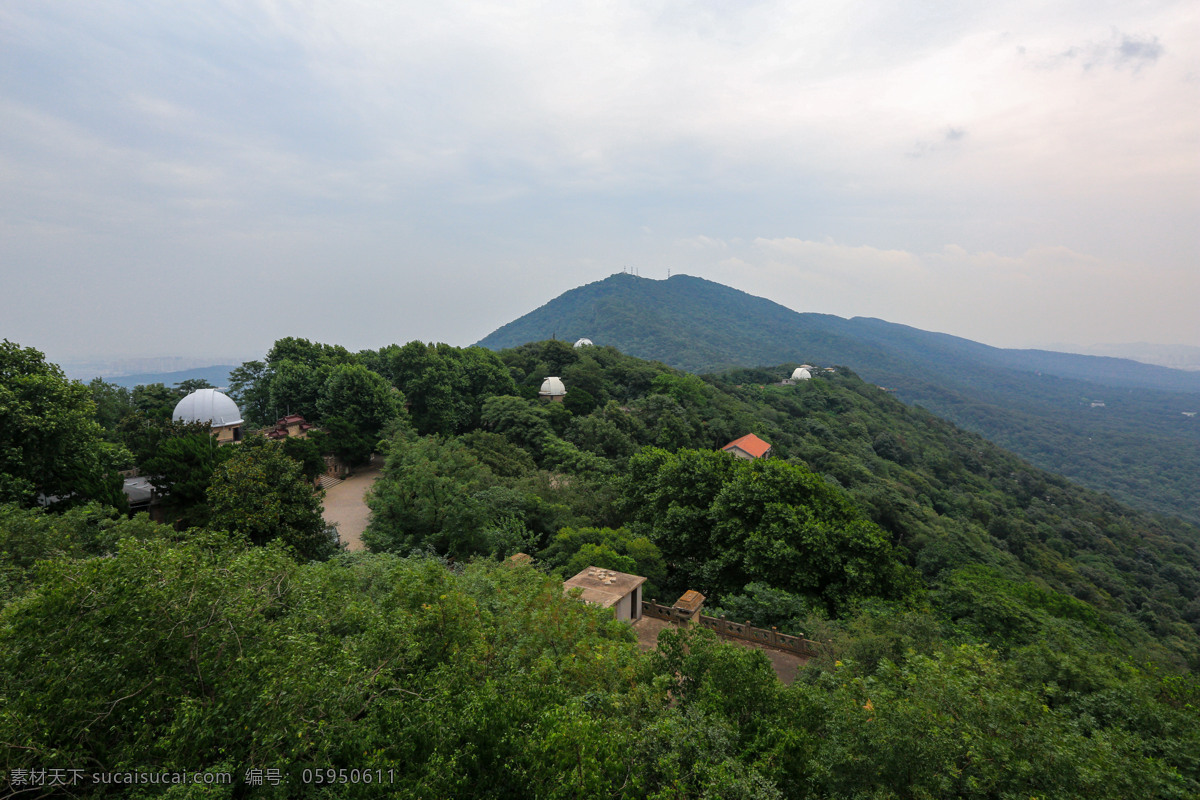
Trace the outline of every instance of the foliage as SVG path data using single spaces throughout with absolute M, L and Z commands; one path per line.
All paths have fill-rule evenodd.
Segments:
M 379 375 L 358 364 L 342 364 L 332 368 L 317 397 L 317 411 L 320 418 L 340 417 L 348 422 L 363 436 L 377 438 L 385 426 L 402 412 L 404 398 Z
M 307 480 L 314 481 L 326 472 L 326 465 L 318 439 L 310 433 L 309 437 L 287 437 L 280 442 L 283 452 L 295 461 L 301 466 L 302 473 Z
M 145 385 L 138 385 L 132 391 L 131 398 L 135 410 L 148 417 L 160 420 L 170 420 L 181 395 L 177 392 L 169 388 L 162 383 L 154 383 Z
M 438 558 L 369 553 L 326 555 L 315 497 L 287 448 L 314 464 L 311 443 L 251 441 L 215 452 L 227 457 L 205 494 L 215 516 L 209 527 L 180 532 L 94 506 L 55 514 L 0 505 L 0 770 L 60 763 L 123 771 L 175 765 L 234 771 L 239 797 L 246 768 L 284 768 L 292 784 L 254 790 L 265 796 L 295 796 L 303 767 L 394 770 L 386 793 L 401 797 L 1137 797 L 1185 798 L 1200 795 L 1200 681 L 1200 551 L 1195 530 L 1176 521 L 1147 517 L 1046 473 L 870 386 L 844 368 L 795 387 L 769 385 L 786 367 L 701 380 L 600 347 L 577 350 L 562 342 L 535 343 L 477 362 L 452 347 L 423 345 L 362 353 L 291 339 L 279 341 L 245 391 L 285 371 L 309 375 L 319 415 L 350 407 L 399 375 L 424 393 L 424 437 L 395 415 L 383 424 L 388 461 L 370 499 L 374 517 L 365 539 L 376 551 L 433 552 Z M 672 593 L 693 587 L 708 596 L 707 610 L 805 635 L 819 651 L 790 687 L 778 683 L 764 654 L 689 628 L 664 634 L 655 652 L 640 653 L 628 628 L 607 613 L 563 597 L 561 580 L 531 567 L 493 563 L 517 551 L 535 554 L 537 568 L 566 576 L 589 564 L 638 572 Z M 197 432 L 135 413 L 121 426 L 149 457 Z M 751 430 L 773 444 L 775 459 L 743 462 L 715 450 Z M 534 398 L 542 377 L 555 374 L 595 403 L 544 405 Z M 366 415 L 321 420 L 326 428 L 374 445 Z M 325 786 L 323 797 L 376 796 L 380 786 Z M 462 390 L 471 369 L 486 377 L 468 403 Z M 348 388 L 321 410 L 336 374 Z
M 105 438 L 111 441 L 118 441 L 117 432 L 118 426 L 125 417 L 134 411 L 132 393 L 128 388 L 109 383 L 98 377 L 87 384 L 96 408 L 95 419 L 103 430 Z
M 141 459 L 141 470 L 148 475 L 168 520 L 175 523 L 180 529 L 206 525 L 210 518 L 208 492 L 215 470 L 234 450 L 219 446 L 208 425 L 199 423 L 171 423 L 160 428 L 163 433 L 150 453 Z
M 546 547 L 537 554 L 538 561 L 548 570 L 566 579 L 591 566 L 606 568 L 646 577 L 648 581 L 643 588 L 643 596 L 649 598 L 658 597 L 658 583 L 666 577 L 666 567 L 661 551 L 647 537 L 636 537 L 623 527 L 618 529 L 589 527 L 579 528 L 564 527 L 557 532 Z
M 40 561 L 64 558 L 85 558 L 93 556 L 110 555 L 116 551 L 119 538 L 130 537 L 141 539 L 166 537 L 172 529 L 150 522 L 144 514 L 131 521 L 114 508 L 92 503 L 66 510 L 61 513 L 49 513 L 43 509 L 23 509 L 13 505 L 0 505 L 0 603 L 5 603 L 19 595 L 34 578 L 36 565 Z
M 490 396 L 512 394 L 514 387 L 512 379 L 497 355 L 481 348 L 455 348 L 445 344 L 428 344 L 411 342 L 403 346 L 391 345 L 363 355 L 367 366 L 384 376 L 407 398 L 414 425 L 419 433 L 457 434 L 478 427 L 483 402 Z
M 871 383 L 888 387 L 906 402 L 925 408 L 1020 455 L 1042 469 L 1051 470 L 1143 510 L 1172 515 L 1200 525 L 1200 422 L 1183 414 L 1200 406 L 1200 375 L 1127 361 L 1027 350 L 1005 350 L 870 318 L 844 319 L 827 314 L 797 313 L 770 301 L 699 278 L 678 274 L 663 282 L 618 274 L 566 293 L 482 339 L 479 345 L 505 351 L 503 357 L 529 375 L 528 354 L 550 347 L 545 338 L 584 336 L 613 347 L 594 347 L 575 352 L 575 363 L 616 350 L 697 373 L 739 369 L 728 378 L 731 384 L 772 384 L 789 374 L 797 357 L 820 365 L 849 365 Z M 539 375 L 563 375 L 570 393 L 569 366 L 551 372 L 543 360 Z M 583 388 L 602 402 L 609 399 L 589 385 Z M 643 394 L 631 381 L 619 381 Z M 760 365 L 785 365 L 765 371 Z M 667 439 L 655 443 L 674 447 Z
M 907 584 L 907 577 L 898 568 L 885 532 L 862 517 L 848 497 L 802 467 L 771 460 L 742 460 L 721 452 L 683 450 L 674 454 L 654 448 L 631 458 L 623 496 L 637 531 L 646 531 L 674 567 L 673 588 L 698 584 L 718 593 L 734 592 L 754 580 L 819 599 L 833 611 L 862 596 L 897 596 Z
M 488 551 L 482 540 L 482 527 L 504 516 L 503 510 L 485 508 L 476 498 L 477 494 L 498 484 L 495 478 L 460 442 L 452 440 L 443 442 L 434 437 L 422 437 L 412 440 L 397 436 L 392 442 L 383 475 L 367 496 L 373 517 L 362 539 L 374 551 L 405 553 L 430 547 L 440 553 L 459 556 Z
M 214 474 L 207 492 L 208 503 L 212 511 L 211 528 L 240 534 L 257 546 L 278 540 L 304 559 L 328 558 L 333 552 L 333 542 L 326 533 L 320 500 L 305 477 L 302 466 L 286 454 L 280 444 L 258 437 L 252 437 L 235 447 Z
M 26 506 L 51 500 L 61 507 L 94 499 L 120 507 L 124 504 L 120 477 L 116 472 L 121 455 L 103 446 L 101 429 L 95 420 L 95 406 L 89 388 L 78 382 L 68 381 L 58 367 L 45 361 L 42 352 L 4 340 L 0 345 L 0 502 L 16 502 Z
M 237 403 L 246 422 L 250 425 L 265 426 L 275 421 L 270 396 L 270 384 L 268 366 L 264 361 L 251 360 L 234 369 L 230 374 L 229 396 Z

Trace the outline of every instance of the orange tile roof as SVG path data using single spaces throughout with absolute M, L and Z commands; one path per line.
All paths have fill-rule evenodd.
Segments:
M 753 434 L 748 434 L 731 442 L 722 448 L 723 452 L 735 448 L 739 449 L 755 458 L 760 458 L 764 455 L 771 449 L 771 445 Z

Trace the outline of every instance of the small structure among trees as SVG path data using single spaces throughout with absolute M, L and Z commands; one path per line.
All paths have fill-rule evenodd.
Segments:
M 310 430 L 314 427 L 311 423 L 307 422 L 302 415 L 289 415 L 277 420 L 275 428 L 266 433 L 267 438 L 275 440 L 290 438 L 305 438 Z
M 647 579 L 643 577 L 590 566 L 564 582 L 564 592 L 570 594 L 575 590 L 580 590 L 577 596 L 584 601 L 601 607 L 614 609 L 615 619 L 633 622 L 642 617 L 642 593 L 641 588 Z
M 242 415 L 236 403 L 226 395 L 212 388 L 202 388 L 188 394 L 177 403 L 172 414 L 173 420 L 189 424 L 196 423 L 211 425 L 212 433 L 220 444 L 242 440 Z
M 770 458 L 772 448 L 770 444 L 753 434 L 748 434 L 729 443 L 723 447 L 722 451 L 730 453 L 739 458 L 749 459 Z
M 545 378 L 538 393 L 541 399 L 559 403 L 563 402 L 567 393 L 565 386 L 560 378 L 555 376 Z

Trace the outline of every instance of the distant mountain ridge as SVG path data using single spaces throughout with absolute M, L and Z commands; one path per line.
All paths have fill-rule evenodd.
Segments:
M 1112 344 L 1100 344 L 1083 347 L 1064 347 L 1054 346 L 1045 348 L 1058 351 L 1136 360 L 1144 363 L 1191 371 L 1200 371 L 1200 347 L 1185 345 L 1169 345 L 1150 343 L 1116 343 Z
M 940 333 L 934 333 L 877 319 L 796 312 L 777 303 L 686 274 L 660 281 L 619 274 L 569 291 L 485 337 L 478 344 L 495 350 L 553 337 L 570 340 L 585 337 L 636 356 L 697 373 L 804 362 L 847 365 L 868 380 L 894 390 L 904 401 L 919 404 L 1024 456 L 1037 465 L 1065 475 L 1089 487 L 1107 491 L 1135 506 L 1200 522 L 1200 418 L 1184 415 L 1200 409 L 1200 374 L 1120 359 L 1032 350 L 1007 350 Z
M 106 382 L 131 389 L 139 385 L 147 385 L 155 383 L 162 383 L 169 387 L 186 380 L 193 379 L 201 379 L 206 380 L 214 386 L 219 388 L 228 386 L 230 374 L 238 365 L 215 365 L 169 372 L 145 373 L 105 378 Z

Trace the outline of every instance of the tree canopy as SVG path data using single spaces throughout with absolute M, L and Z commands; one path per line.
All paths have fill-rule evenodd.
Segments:
M 93 499 L 116 505 L 124 504 L 114 452 L 102 443 L 102 431 L 96 420 L 96 407 L 89 388 L 78 382 L 68 380 L 57 366 L 46 362 L 42 352 L 5 340 L 0 345 L 0 500 L 29 506 L 41 502 L 71 504 Z

